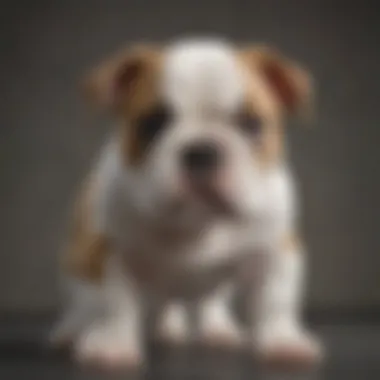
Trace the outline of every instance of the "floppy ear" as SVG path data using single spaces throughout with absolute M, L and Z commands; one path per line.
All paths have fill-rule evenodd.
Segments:
M 122 105 L 124 105 L 128 97 L 132 95 L 136 86 L 144 75 L 149 69 L 150 65 L 156 54 L 155 49 L 147 46 L 139 46 L 132 48 L 123 50 L 110 59 L 96 67 L 86 76 L 82 84 L 82 89 L 85 96 L 91 104 L 101 109 L 111 111 L 118 111 Z
M 309 119 L 313 116 L 314 96 L 313 82 L 310 74 L 297 64 L 285 57 L 280 53 L 267 47 L 252 47 L 243 50 L 243 56 L 250 66 L 258 71 L 270 88 L 276 98 L 281 108 L 286 114 L 292 116 L 299 115 Z

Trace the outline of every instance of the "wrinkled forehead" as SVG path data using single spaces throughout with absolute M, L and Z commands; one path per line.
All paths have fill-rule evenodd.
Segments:
M 223 43 L 208 42 L 198 43 L 181 44 L 167 48 L 163 56 L 162 73 L 160 80 L 160 97 L 178 113 L 200 115 L 204 113 L 214 112 L 225 113 L 233 111 L 241 104 L 245 96 L 245 71 L 237 58 L 233 48 Z

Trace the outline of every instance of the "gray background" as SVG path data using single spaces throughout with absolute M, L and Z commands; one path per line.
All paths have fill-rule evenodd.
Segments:
M 317 128 L 312 130 L 290 129 L 292 157 L 303 193 L 305 234 L 310 250 L 311 269 L 308 304 L 318 309 L 351 309 L 366 310 L 380 306 L 380 255 L 377 229 L 379 184 L 378 161 L 380 157 L 379 144 L 380 95 L 378 38 L 380 29 L 375 8 L 367 1 L 360 1 L 353 7 L 346 2 L 315 0 L 305 1 L 244 0 L 162 1 L 74 0 L 21 2 L 3 1 L 0 20 L 2 54 L 0 65 L 1 100 L 0 255 L 0 312 L 42 312 L 54 309 L 59 301 L 57 255 L 64 236 L 69 203 L 81 178 L 85 173 L 106 131 L 102 122 L 92 119 L 76 91 L 76 84 L 84 70 L 125 43 L 144 40 L 164 40 L 178 35 L 201 34 L 223 35 L 239 41 L 267 42 L 280 48 L 309 67 L 316 77 L 319 95 Z

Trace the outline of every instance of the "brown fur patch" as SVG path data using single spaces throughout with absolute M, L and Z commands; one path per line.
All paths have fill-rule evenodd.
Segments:
M 139 138 L 138 131 L 138 120 L 149 113 L 158 103 L 158 94 L 157 87 L 160 73 L 161 63 L 161 57 L 158 51 L 151 50 L 145 50 L 144 54 L 140 56 L 140 68 L 133 81 L 127 89 L 126 87 L 120 105 L 120 115 L 122 119 L 121 135 L 122 139 L 124 156 L 128 164 L 138 164 L 144 155 L 146 147 Z
M 139 117 L 146 114 L 156 105 L 158 100 L 157 89 L 157 82 L 159 78 L 161 63 L 161 53 L 157 48 L 148 46 L 139 46 L 134 48 L 125 50 L 121 52 L 92 71 L 85 81 L 84 89 L 88 99 L 93 103 L 112 112 L 114 116 L 121 119 L 121 127 L 120 131 L 122 142 L 122 147 L 125 159 L 128 164 L 137 164 L 141 159 L 144 154 L 145 147 L 139 141 L 137 130 L 137 121 Z
M 267 48 L 257 47 L 252 47 L 239 52 L 238 57 L 247 75 L 247 88 L 246 105 L 248 112 L 259 117 L 262 122 L 262 129 L 259 141 L 255 141 L 255 154 L 264 168 L 279 162 L 283 158 L 284 148 L 284 125 L 286 115 L 300 113 L 310 109 L 308 106 L 311 102 L 312 91 L 311 80 L 305 71 L 278 53 Z
M 103 274 L 104 262 L 109 252 L 109 245 L 106 237 L 95 233 L 92 228 L 91 223 L 92 219 L 91 214 L 93 187 L 94 181 L 91 179 L 86 182 L 79 195 L 75 204 L 74 209 L 73 221 L 71 227 L 68 244 L 64 252 L 63 261 L 63 266 L 66 272 L 77 277 L 89 280 L 97 283 L 101 281 Z
M 295 115 L 311 111 L 312 105 L 314 99 L 312 78 L 306 70 L 277 51 L 273 49 L 262 46 L 248 48 L 243 50 L 240 55 L 246 66 L 260 75 L 274 97 L 280 112 L 286 115 Z
M 284 236 L 281 243 L 283 252 L 288 253 L 299 252 L 302 248 L 302 244 L 299 236 L 296 231 L 291 231 L 284 235 Z

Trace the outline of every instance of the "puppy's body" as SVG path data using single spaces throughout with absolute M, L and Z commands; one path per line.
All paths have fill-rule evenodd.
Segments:
M 123 360 L 132 363 L 142 357 L 141 324 L 147 296 L 152 296 L 158 306 L 156 333 L 183 340 L 190 332 L 185 302 L 196 305 L 198 317 L 197 332 L 201 338 L 226 340 L 230 343 L 240 338 L 240 332 L 231 315 L 228 302 L 233 287 L 249 267 L 250 310 L 255 310 L 255 321 L 250 328 L 249 341 L 262 352 L 281 359 L 288 347 L 297 356 L 307 360 L 316 355 L 316 347 L 300 326 L 299 305 L 302 273 L 300 247 L 295 243 L 296 213 L 294 188 L 287 162 L 280 121 L 286 109 L 298 106 L 304 95 L 301 73 L 264 51 L 250 50 L 243 53 L 220 41 L 186 41 L 159 52 L 150 50 L 120 57 L 96 73 L 97 96 L 110 105 L 122 120 L 122 126 L 105 145 L 80 205 L 81 211 L 77 216 L 77 231 L 68 255 L 71 273 L 82 282 L 74 293 L 73 306 L 57 331 L 57 336 L 73 335 L 78 353 L 87 358 L 100 357 L 106 361 Z M 94 303 L 100 303 L 103 314 L 92 321 Z

